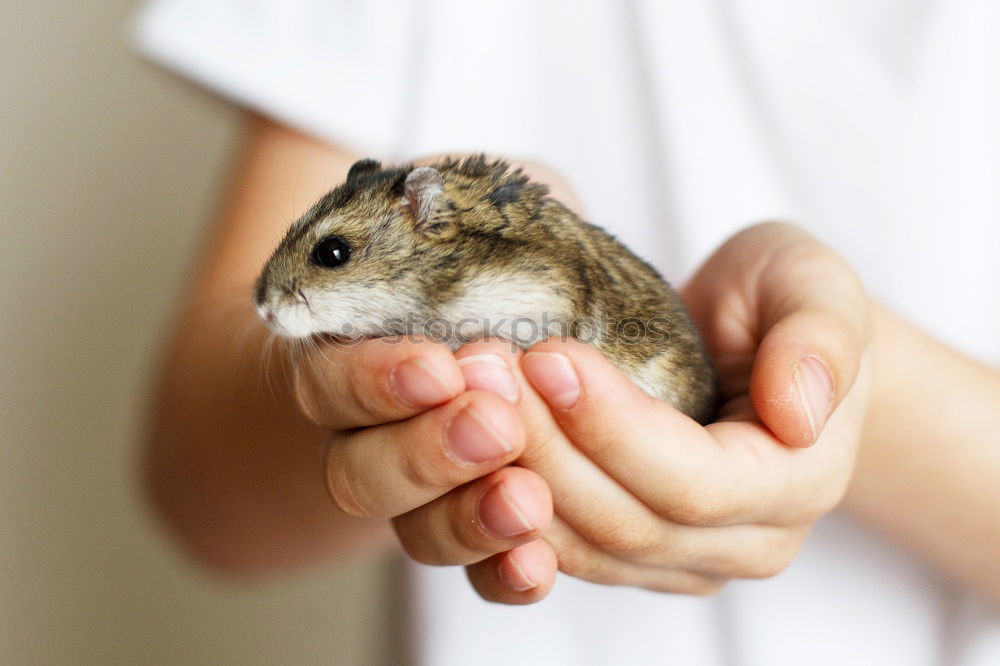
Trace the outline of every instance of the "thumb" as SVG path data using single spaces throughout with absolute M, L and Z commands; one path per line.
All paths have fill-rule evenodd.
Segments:
M 807 447 L 816 441 L 830 415 L 851 388 L 856 378 L 868 335 L 869 301 L 853 272 L 839 256 L 807 235 L 802 235 L 773 256 L 775 262 L 762 273 L 757 286 L 757 330 L 762 333 L 750 378 L 750 395 L 755 411 L 774 434 L 788 446 Z

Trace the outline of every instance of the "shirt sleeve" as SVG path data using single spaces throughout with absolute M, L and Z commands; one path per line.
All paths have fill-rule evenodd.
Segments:
M 298 129 L 349 148 L 379 154 L 390 152 L 398 143 L 408 93 L 408 69 L 415 33 L 411 28 L 416 3 L 396 3 L 391 0 L 290 0 L 153 0 L 138 13 L 132 27 L 132 40 L 147 58 L 245 106 Z

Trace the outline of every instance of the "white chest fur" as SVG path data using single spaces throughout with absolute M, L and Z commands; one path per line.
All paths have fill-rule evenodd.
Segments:
M 505 275 L 482 275 L 472 279 L 465 286 L 460 296 L 441 308 L 437 319 L 427 322 L 428 332 L 444 338 L 454 347 L 483 336 L 499 337 L 513 341 L 524 347 L 553 335 L 568 335 L 570 305 L 566 298 L 557 294 L 550 288 L 530 279 Z

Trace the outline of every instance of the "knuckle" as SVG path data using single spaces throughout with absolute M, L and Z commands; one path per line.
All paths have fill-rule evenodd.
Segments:
M 783 572 L 794 560 L 799 550 L 801 543 L 801 539 L 784 536 L 779 540 L 772 540 L 754 549 L 755 552 L 742 551 L 729 553 L 715 557 L 713 572 L 728 578 L 747 579 L 764 579 L 771 578 Z
M 433 456 L 423 455 L 423 448 L 411 441 L 402 443 L 402 449 L 404 453 L 400 460 L 401 472 L 404 482 L 410 487 L 420 490 L 434 490 L 451 485 L 448 472 L 451 466 L 443 456 Z
M 835 361 L 842 359 L 856 359 L 860 357 L 862 350 L 861 331 L 864 327 L 864 323 L 859 321 L 850 321 L 847 313 L 832 312 L 815 308 L 804 312 L 802 316 L 809 315 L 815 323 L 815 329 L 822 330 L 831 351 L 835 354 L 835 358 L 828 360 Z M 835 363 L 829 370 L 835 373 L 839 369 Z
M 337 462 L 332 454 L 328 453 L 326 463 L 326 486 L 328 494 L 336 507 L 346 514 L 356 517 L 372 519 L 382 517 L 373 511 L 363 502 L 359 498 L 361 494 L 356 475 L 348 473 L 346 466 Z
M 747 562 L 745 569 L 739 573 L 738 578 L 756 580 L 761 580 L 771 578 L 782 572 L 787 566 L 790 563 L 782 558 L 768 557 L 760 560 Z
M 322 417 L 323 411 L 320 406 L 320 400 L 317 394 L 318 383 L 314 379 L 312 369 L 301 364 L 295 364 L 292 374 L 292 394 L 299 411 L 312 423 L 318 425 L 324 425 Z
M 790 560 L 770 553 L 755 555 L 730 553 L 715 556 L 705 568 L 710 575 L 728 578 L 756 580 L 770 578 L 781 572 L 787 565 Z
M 382 420 L 375 405 L 387 403 L 387 396 L 378 394 L 369 375 L 359 375 L 348 369 L 343 379 L 346 391 L 348 402 L 358 411 L 365 422 L 377 423 Z
M 691 588 L 687 593 L 694 596 L 707 597 L 716 595 L 725 585 L 727 581 L 714 579 L 708 579 L 706 578 L 692 583 Z
M 428 547 L 429 542 L 423 535 L 419 535 L 416 531 L 410 528 L 400 521 L 394 519 L 393 523 L 400 545 L 410 558 L 419 563 L 433 566 L 443 564 L 440 557 L 436 556 L 431 548 Z
M 760 557 L 752 558 L 743 561 L 733 577 L 744 579 L 765 579 L 774 577 L 784 571 L 794 559 L 795 552 L 774 551 Z
M 634 519 L 611 523 L 594 536 L 595 544 L 600 549 L 617 557 L 630 560 L 642 559 L 654 554 L 661 553 L 665 550 L 664 544 L 655 530 L 644 524 L 644 520 Z
M 559 568 L 562 572 L 572 577 L 599 583 L 603 582 L 607 582 L 597 575 L 597 569 L 594 564 L 593 558 L 578 549 L 572 548 L 557 551 L 557 557 Z
M 386 395 L 380 395 L 375 386 L 374 373 L 358 373 L 346 362 L 347 358 L 339 359 L 336 372 L 326 369 L 332 366 L 326 355 L 321 350 L 306 352 L 314 356 L 307 356 L 294 366 L 291 379 L 293 397 L 300 412 L 312 423 L 322 426 L 334 425 L 342 415 L 357 412 L 359 417 L 366 422 L 376 423 L 381 420 L 376 405 L 385 403 L 388 399 Z
M 588 453 L 595 458 L 603 458 L 622 448 L 622 443 L 632 437 L 630 425 L 623 421 L 606 420 L 598 427 L 589 431 L 585 444 Z
M 413 561 L 423 565 L 434 566 L 443 566 L 446 564 L 437 558 L 430 555 L 429 551 L 422 547 L 412 542 L 404 542 L 401 540 L 400 542 L 404 550 Z
M 682 484 L 675 490 L 673 499 L 667 512 L 668 516 L 674 521 L 683 525 L 695 527 L 704 527 L 716 525 L 722 522 L 728 513 L 726 506 L 719 494 L 696 488 L 690 484 Z
M 559 447 L 561 431 L 547 427 L 529 427 L 524 447 L 519 458 L 524 467 L 531 469 L 549 469 L 553 465 L 558 465 L 560 460 Z
M 469 554 L 481 554 L 481 559 L 493 554 L 486 551 L 486 543 L 491 539 L 475 518 L 471 520 L 454 520 L 449 522 L 449 529 L 451 533 L 451 539 L 459 551 Z

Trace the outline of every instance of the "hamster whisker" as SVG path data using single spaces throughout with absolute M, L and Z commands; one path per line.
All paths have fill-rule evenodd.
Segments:
M 276 346 L 284 346 L 282 339 L 276 334 L 269 330 L 262 352 L 260 370 L 263 375 L 264 382 L 273 400 L 277 403 L 278 397 L 273 382 L 274 360 Z
M 314 376 L 318 377 L 322 375 L 322 370 L 320 363 L 324 363 L 338 370 L 341 366 L 326 354 L 316 338 L 312 336 L 301 339 L 303 346 L 307 348 L 308 361 Z
M 340 370 L 341 364 L 336 361 L 324 352 L 323 346 L 320 343 L 320 339 L 316 336 L 309 336 L 311 337 L 305 338 L 313 351 L 315 355 L 318 355 L 327 365 Z M 329 344 L 331 340 L 323 336 L 323 340 Z
M 244 321 L 236 327 L 233 333 L 233 344 L 230 351 L 230 362 L 235 363 L 242 357 L 255 332 L 266 331 L 261 325 L 259 319 L 252 313 L 247 311 L 242 313 Z

